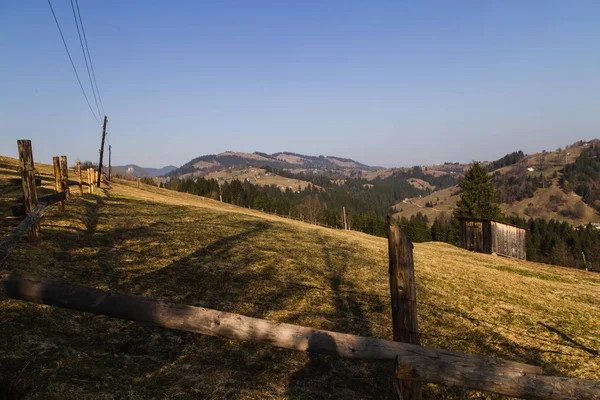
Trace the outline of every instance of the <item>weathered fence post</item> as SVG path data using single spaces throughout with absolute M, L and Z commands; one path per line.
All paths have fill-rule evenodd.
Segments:
M 402 232 L 399 227 L 392 218 L 388 216 L 388 226 L 389 274 L 392 309 L 393 337 L 394 341 L 420 345 L 416 305 L 416 290 L 414 276 L 414 268 L 412 244 Z M 421 400 L 422 396 L 421 383 L 416 381 L 404 380 L 398 382 L 402 400 Z
M 113 146 L 109 145 L 109 158 L 108 175 L 108 180 L 109 184 L 111 182 L 112 174 L 112 165 L 111 161 L 112 155 L 112 147 Z
M 102 135 L 100 151 L 99 168 L 99 172 L 97 176 L 96 177 L 95 181 L 97 181 L 97 187 L 101 187 L 102 171 L 103 156 L 105 139 L 106 134 L 107 118 L 108 117 L 104 116 L 103 130 Z
M 17 140 L 22 180 L 22 188 L 25 211 L 26 215 L 30 214 L 37 206 L 38 203 L 35 179 L 35 172 L 32 149 L 31 140 Z M 40 236 L 40 228 L 39 224 L 35 224 L 29 229 L 28 240 L 32 243 L 38 243 Z
M 78 177 L 78 184 L 80 192 L 80 195 L 83 196 L 82 177 L 81 168 L 81 164 L 80 160 L 77 160 L 77 164 L 76 165 Z
M 67 201 L 70 197 L 70 192 L 68 178 L 68 169 L 67 158 L 65 155 L 61 155 L 63 156 L 60 156 L 61 164 L 61 186 L 63 192 L 64 190 L 66 197 Z
M 95 193 L 95 172 L 93 168 L 89 168 L 88 170 L 90 182 L 90 189 L 91 193 Z
M 86 170 L 86 176 L 88 189 L 88 193 L 92 193 L 92 191 L 90 181 L 90 172 L 88 167 Z
M 55 189 L 57 193 L 61 193 L 61 187 L 62 183 L 61 172 L 60 160 L 58 156 L 54 156 L 53 159 L 53 163 L 55 179 Z M 65 210 L 64 203 L 65 202 L 61 201 L 59 203 L 59 208 L 60 212 Z

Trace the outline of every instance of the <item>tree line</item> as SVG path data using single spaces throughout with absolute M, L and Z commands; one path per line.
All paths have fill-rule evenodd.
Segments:
M 516 217 L 498 217 L 499 222 L 510 223 L 526 230 L 527 260 L 531 261 L 568 267 L 581 268 L 587 267 L 591 264 L 595 270 L 600 270 L 600 232 L 591 225 L 575 227 L 565 222 L 535 218 L 527 219 Z M 431 225 L 427 216 L 419 213 L 409 219 L 403 218 L 398 222 L 411 241 L 416 242 L 439 241 L 459 246 L 459 221 L 457 217 L 441 215 L 435 218 Z
M 418 168 L 407 171 L 400 171 L 387 177 L 368 181 L 360 176 L 346 178 L 344 184 L 336 184 L 329 178 L 318 175 L 293 174 L 287 171 L 268 170 L 290 178 L 311 181 L 306 187 L 282 190 L 275 185 L 262 186 L 235 179 L 229 182 L 201 177 L 194 179 L 173 179 L 161 186 L 170 189 L 202 196 L 241 206 L 292 217 L 316 224 L 323 224 L 340 229 L 344 229 L 342 210 L 346 210 L 348 228 L 384 238 L 387 234 L 386 216 L 396 212 L 390 207 L 405 198 L 415 197 L 428 192 L 414 187 L 406 181 L 411 177 L 425 177 L 433 181 L 434 177 L 429 176 Z M 500 197 L 486 168 L 475 162 L 459 182 L 462 193 L 453 214 L 439 216 L 432 221 L 421 213 L 397 221 L 412 242 L 440 241 L 459 246 L 459 217 L 491 219 L 516 225 L 527 230 L 527 260 L 573 267 L 584 267 L 583 259 L 598 267 L 600 263 L 600 232 L 590 225 L 576 228 L 565 222 L 532 218 L 528 220 L 503 216 L 498 204 Z M 537 184 L 542 184 L 544 177 L 533 178 Z
M 595 141 L 590 144 L 588 148 L 583 149 L 581 154 L 573 164 L 569 164 L 564 167 L 562 171 L 562 175 L 559 181 L 560 186 L 568 193 L 573 191 L 582 197 L 582 200 L 599 212 L 600 210 L 600 141 Z

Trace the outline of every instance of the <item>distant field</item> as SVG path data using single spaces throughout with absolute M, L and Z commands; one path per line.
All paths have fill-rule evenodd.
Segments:
M 547 187 L 536 189 L 533 198 L 526 198 L 509 205 L 501 203 L 501 208 L 506 215 L 514 215 L 525 219 L 534 218 L 552 219 L 567 222 L 573 225 L 584 225 L 590 222 L 600 222 L 600 214 L 595 211 L 581 200 L 580 196 L 572 192 L 567 195 L 558 185 L 560 171 L 566 163 L 573 163 L 581 152 L 584 146 L 573 146 L 560 151 L 534 154 L 526 157 L 516 164 L 498 169 L 492 173 L 513 174 L 524 170 L 529 176 L 538 177 L 542 172 L 547 180 Z M 455 186 L 420 198 L 412 198 L 395 205 L 396 216 L 409 218 L 419 212 L 427 216 L 432 224 L 436 217 L 442 214 L 450 215 L 455 207 L 460 196 L 451 196 L 451 193 L 458 192 L 459 187 Z M 435 205 L 432 209 L 424 205 L 428 202 Z M 557 177 L 551 178 L 556 171 Z M 531 167 L 533 171 L 526 170 Z
M 266 186 L 276 185 L 278 187 L 283 190 L 290 188 L 295 191 L 300 187 L 302 191 L 311 183 L 303 180 L 301 180 L 288 178 L 270 173 L 267 173 L 264 169 L 251 167 L 245 168 L 228 170 L 224 170 L 212 172 L 204 176 L 205 178 L 210 179 L 224 180 L 230 182 L 235 179 L 242 181 L 248 180 L 251 184 Z M 182 178 L 186 178 L 187 176 L 183 174 Z
M 38 248 L 22 243 L 1 268 L 6 270 L 269 319 L 343 332 L 391 339 L 391 327 L 386 240 L 356 232 L 338 231 L 292 221 L 194 196 L 124 181 L 68 202 L 64 215 L 54 209 L 42 223 L 42 243 Z M 392 363 L 360 362 L 181 332 L 6 299 L 0 301 L 0 387 L 9 398 L 40 399 L 194 398 L 281 399 L 337 398 L 354 399 L 396 399 L 391 386 Z M 419 320 L 423 345 L 494 356 L 543 366 L 548 374 L 600 380 L 600 306 L 600 274 L 468 252 L 443 243 L 414 244 Z M 477 393 L 426 385 L 425 398 L 472 399 L 493 398 Z M 7 233 L 18 222 L 6 217 L 6 207 L 19 193 L 2 189 L 2 235 Z M 14 160 L 1 158 L 0 176 L 13 175 Z M 48 167 L 39 165 L 37 169 L 48 172 Z
M 452 196 L 453 193 L 457 192 L 458 188 L 457 185 L 449 188 L 438 191 L 427 196 L 416 198 L 412 198 L 399 203 L 394 206 L 394 209 L 398 212 L 393 216 L 400 217 L 405 217 L 409 218 L 413 215 L 415 215 L 420 212 L 424 215 L 427 216 L 432 224 L 436 217 L 441 217 L 442 215 L 449 216 L 453 211 L 460 196 L 458 195 Z M 431 202 L 435 207 L 426 207 L 426 203 Z
M 430 189 L 434 190 L 435 186 L 430 184 L 427 182 L 421 179 L 412 178 L 407 181 L 414 187 L 424 190 Z

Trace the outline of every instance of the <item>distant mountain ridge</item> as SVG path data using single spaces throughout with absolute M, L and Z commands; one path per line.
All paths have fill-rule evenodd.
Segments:
M 332 156 L 311 156 L 288 152 L 281 152 L 270 154 L 259 152 L 250 153 L 228 151 L 214 155 L 205 155 L 193 159 L 181 167 L 171 171 L 168 175 L 172 177 L 178 177 L 192 175 L 203 175 L 213 171 L 225 168 L 246 166 L 251 167 L 268 167 L 280 169 L 325 169 L 336 170 L 347 169 L 371 171 L 379 169 L 356 161 L 351 159 Z
M 113 174 L 132 175 L 138 177 L 157 177 L 169 174 L 169 173 L 178 168 L 175 166 L 171 165 L 160 168 L 146 168 L 133 164 L 127 164 L 129 165 L 118 166 L 112 167 L 113 170 Z

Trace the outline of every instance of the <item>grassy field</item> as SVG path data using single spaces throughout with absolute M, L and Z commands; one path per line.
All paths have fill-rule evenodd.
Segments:
M 343 332 L 390 339 L 392 335 L 388 287 L 386 240 L 354 232 L 338 231 L 287 220 L 193 196 L 123 181 L 67 202 L 65 214 L 53 209 L 42 224 L 42 244 L 37 247 L 22 243 L 0 269 L 263 318 Z M 53 399 L 134 399 L 157 398 L 180 399 L 311 399 L 316 398 L 395 399 L 391 384 L 392 364 L 385 362 L 359 362 L 186 333 L 1 298 L 0 303 L 0 398 Z M 543 366 L 548 374 L 600 380 L 600 275 L 563 268 L 468 252 L 443 243 L 415 244 L 415 259 L 419 320 L 423 345 L 494 356 Z M 482 394 L 427 385 L 425 398 L 494 398 Z M 7 216 L 9 204 L 19 195 L 18 189 L 1 189 L 2 235 L 6 234 L 19 222 Z M 15 174 L 16 161 L 0 157 L 0 176 Z M 50 170 L 41 164 L 37 169 L 44 175 Z
M 412 198 L 394 205 L 394 209 L 398 212 L 393 215 L 399 217 L 405 217 L 409 218 L 419 212 L 428 217 L 431 224 L 436 218 L 444 215 L 449 217 L 452 213 L 460 196 L 458 194 L 454 195 L 453 194 L 458 192 L 458 186 L 452 186 L 452 187 L 435 192 L 426 196 L 416 198 Z M 425 207 L 428 202 L 434 205 L 434 207 Z

